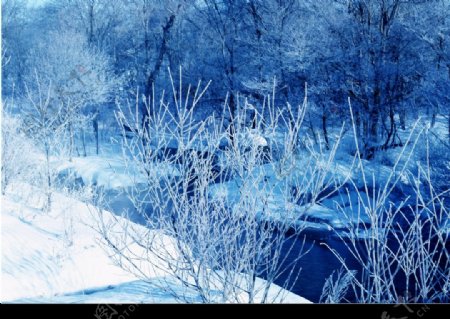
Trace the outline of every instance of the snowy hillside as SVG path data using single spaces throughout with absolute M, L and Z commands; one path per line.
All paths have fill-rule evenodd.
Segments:
M 1 298 L 2 302 L 101 303 L 135 303 L 174 302 L 178 301 L 170 294 L 159 288 L 158 281 L 165 272 L 154 270 L 152 275 L 154 282 L 142 281 L 113 264 L 107 253 L 99 244 L 100 236 L 95 230 L 95 210 L 90 206 L 60 194 L 55 194 L 53 209 L 48 213 L 42 213 L 40 199 L 37 190 L 23 184 L 14 186 L 14 192 L 9 192 L 1 198 L 2 248 L 2 287 Z M 289 293 L 284 302 L 309 302 L 305 299 Z M 110 213 L 104 211 L 104 219 L 111 218 Z M 171 238 L 162 238 L 169 246 Z M 172 289 L 184 289 L 174 283 Z M 192 302 L 199 302 L 196 296 L 192 295 Z M 142 226 L 132 225 L 136 227 L 146 231 Z

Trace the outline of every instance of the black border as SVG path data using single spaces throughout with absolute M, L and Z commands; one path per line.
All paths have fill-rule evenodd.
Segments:
M 349 318 L 404 319 L 418 319 L 447 318 L 450 314 L 450 304 L 402 304 L 398 305 L 390 304 L 307 304 L 297 305 L 293 304 L 283 305 L 245 305 L 241 304 L 219 305 L 156 304 L 2 304 L 2 313 L 7 314 L 9 318 L 36 317 L 60 319 L 70 317 L 77 318 L 108 319 L 163 318 L 169 318 L 179 315 L 182 319 L 200 315 L 208 317 L 225 317 L 229 314 L 237 314 L 244 316 L 267 318 L 269 316 L 279 319 L 284 311 L 289 318 L 332 318 L 336 317 Z

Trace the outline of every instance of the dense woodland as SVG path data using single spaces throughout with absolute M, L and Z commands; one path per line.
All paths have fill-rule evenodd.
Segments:
M 375 150 L 402 144 L 396 132 L 420 116 L 426 116 L 433 127 L 437 115 L 449 120 L 449 136 L 443 138 L 447 142 L 450 135 L 449 99 L 450 67 L 450 2 L 445 0 L 387 0 L 365 1 L 338 0 L 302 1 L 291 0 L 269 1 L 233 1 L 81 0 L 46 1 L 43 5 L 29 8 L 22 0 L 7 0 L 2 2 L 3 79 L 2 86 L 4 98 L 22 97 L 36 89 L 36 75 L 43 86 L 51 86 L 51 104 L 63 104 L 64 113 L 79 122 L 82 116 L 93 121 L 84 130 L 98 132 L 100 123 L 113 115 L 116 100 L 134 96 L 137 91 L 150 97 L 154 86 L 157 90 L 170 89 L 167 68 L 176 74 L 181 65 L 184 85 L 212 82 L 203 101 L 212 111 L 220 111 L 227 95 L 230 109 L 234 113 L 239 96 L 247 98 L 259 108 L 264 97 L 272 92 L 275 81 L 277 98 L 283 106 L 287 100 L 293 103 L 303 99 L 307 83 L 313 129 L 321 133 L 328 143 L 328 128 L 350 118 L 347 102 L 351 98 L 358 135 L 369 159 Z M 73 123 L 73 131 L 81 130 L 80 123 Z

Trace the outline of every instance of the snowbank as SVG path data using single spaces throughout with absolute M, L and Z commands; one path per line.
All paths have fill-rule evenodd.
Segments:
M 357 210 L 351 208 L 358 207 L 358 195 L 354 192 L 350 192 L 347 198 L 344 194 L 344 198 L 336 197 L 323 200 L 321 203 L 313 203 L 301 205 L 294 203 L 287 197 L 280 184 L 277 184 L 276 178 L 272 175 L 266 177 L 266 183 L 269 179 L 274 185 L 269 191 L 263 184 L 257 186 L 255 185 L 245 191 L 246 194 L 250 194 L 257 193 L 265 199 L 265 203 L 261 202 L 254 207 L 258 218 L 284 224 L 297 230 L 304 230 L 324 233 L 325 238 L 333 234 L 337 231 L 344 237 L 351 236 L 345 231 L 356 226 L 361 226 L 361 237 L 365 236 L 362 230 L 370 227 L 370 220 L 366 213 L 362 211 L 358 214 Z M 224 183 L 213 185 L 210 190 L 210 197 L 217 199 L 221 198 L 231 206 L 239 202 L 241 194 L 242 183 L 238 178 Z M 338 210 L 335 201 L 343 205 Z
M 50 297 L 72 291 L 83 290 L 89 287 L 94 287 L 120 284 L 137 279 L 113 264 L 108 256 L 98 244 L 99 236 L 95 230 L 91 228 L 93 225 L 91 212 L 86 204 L 55 193 L 53 208 L 49 213 L 43 213 L 39 208 L 40 203 L 30 203 L 28 199 L 10 194 L 2 197 L 2 300 L 7 301 L 22 298 Z
M 146 179 L 137 168 L 131 165 L 126 166 L 121 156 L 113 155 L 105 156 L 93 156 L 72 158 L 72 161 L 67 161 L 56 163 L 57 169 L 61 178 L 65 178 L 80 179 L 83 185 L 93 185 L 107 189 L 117 190 L 135 185 L 141 183 L 145 183 Z M 160 176 L 167 174 L 177 175 L 179 173 L 177 169 L 161 163 L 154 170 Z
M 15 185 L 13 193 L 8 193 L 1 198 L 2 235 L 2 287 L 1 298 L 2 302 L 63 303 L 69 302 L 84 303 L 103 303 L 176 302 L 173 296 L 161 288 L 160 280 L 167 280 L 165 271 L 155 268 L 144 269 L 149 280 L 143 281 L 114 264 L 100 244 L 100 235 L 96 230 L 96 211 L 91 206 L 61 194 L 54 194 L 52 210 L 46 214 L 41 210 L 42 202 L 39 197 L 34 195 L 37 192 L 27 185 Z M 283 291 L 283 302 L 304 303 L 309 301 L 292 293 Z M 160 240 L 160 244 L 167 248 L 173 245 L 173 239 L 153 231 Z M 141 226 L 123 219 L 119 222 L 128 223 L 135 231 L 152 232 Z M 107 222 L 117 217 L 104 210 L 103 219 Z M 274 297 L 280 292 L 281 288 L 273 284 L 270 292 Z M 139 254 L 139 246 L 130 247 L 134 254 Z M 192 302 L 200 302 L 199 297 L 192 293 Z M 173 282 L 171 290 L 184 289 Z M 257 284 L 263 284 L 263 280 L 259 279 Z

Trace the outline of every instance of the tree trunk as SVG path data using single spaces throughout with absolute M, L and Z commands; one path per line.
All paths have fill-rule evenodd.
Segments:
M 86 134 L 84 129 L 81 130 L 82 136 L 82 140 L 83 152 L 83 156 L 85 157 L 87 156 L 86 145 L 86 136 L 85 136 Z
M 406 130 L 406 112 L 404 108 L 405 107 L 402 107 L 399 113 L 400 126 L 402 130 Z
M 434 128 L 436 121 L 436 112 L 434 107 L 433 109 L 431 118 L 430 127 L 433 128 Z
M 161 42 L 159 49 L 158 55 L 156 59 L 155 64 L 152 70 L 148 76 L 146 85 L 145 90 L 145 96 L 148 98 L 152 93 L 154 83 L 160 71 L 163 61 L 165 55 L 167 51 L 167 47 L 168 39 L 170 35 L 171 28 L 173 27 L 175 21 L 176 15 L 172 14 L 169 18 L 166 23 L 163 27 L 163 32 Z M 148 113 L 148 108 L 143 105 L 142 108 L 142 125 L 145 126 L 148 118 L 152 115 Z M 150 110 L 151 113 L 154 110 Z
M 329 142 L 327 128 L 327 117 L 325 111 L 325 107 L 323 107 L 322 116 L 322 129 L 325 141 L 326 149 L 329 150 Z
M 233 93 L 230 94 L 229 105 L 230 115 L 229 134 L 231 143 L 234 147 L 234 141 L 235 141 L 234 137 L 236 132 L 234 125 L 235 125 L 235 113 L 236 105 L 234 95 Z
M 155 64 L 152 70 L 148 76 L 147 79 L 145 94 L 148 98 L 151 94 L 153 85 L 160 71 L 161 65 L 162 67 L 163 60 L 168 48 L 168 41 L 170 34 L 171 28 L 173 27 L 176 17 L 173 13 L 169 18 L 166 23 L 163 27 L 163 32 L 161 42 L 159 49 L 158 55 L 156 59 Z M 146 114 L 147 110 L 144 106 L 143 119 L 143 123 L 150 114 Z
M 149 26 L 148 17 L 147 7 L 144 3 L 143 7 L 144 25 L 144 43 L 145 57 L 144 64 L 145 68 L 148 68 L 149 67 L 150 59 L 150 41 L 148 29 Z
M 99 125 L 98 116 L 98 112 L 96 112 L 93 119 L 93 125 L 95 137 L 96 143 L 96 155 L 99 155 Z
M 308 120 L 309 128 L 312 134 L 314 141 L 315 144 L 318 145 L 318 141 L 314 128 L 311 116 L 309 112 L 308 113 Z
M 357 108 L 355 111 L 355 117 L 354 121 L 355 121 L 356 136 L 358 140 L 361 140 L 361 117 L 360 112 Z
M 254 1 L 250 1 L 249 6 L 250 4 L 250 10 L 253 20 L 255 29 L 255 33 L 257 41 L 257 48 L 256 46 L 257 54 L 257 63 L 258 77 L 258 81 L 262 81 L 262 51 L 261 44 L 262 30 L 261 26 L 262 22 L 262 18 L 258 12 L 256 5 Z
M 371 106 L 371 110 L 369 116 L 369 125 L 370 143 L 372 143 L 376 144 L 378 141 L 378 131 L 379 119 L 381 107 L 381 92 L 379 88 L 377 82 L 377 86 L 375 87 L 373 101 L 373 105 Z
M 94 0 L 91 0 L 89 4 L 89 24 L 88 37 L 88 41 L 89 45 L 92 45 L 94 41 Z
M 389 110 L 389 130 L 387 131 L 387 135 L 385 141 L 385 142 L 383 145 L 384 148 L 388 148 L 387 147 L 392 138 L 392 143 L 394 143 L 395 137 L 395 117 L 394 110 L 392 105 L 390 105 Z
M 227 48 L 229 55 L 228 66 L 225 67 L 226 74 L 227 76 L 230 93 L 229 105 L 230 115 L 230 139 L 233 144 L 234 142 L 234 135 L 235 133 L 234 120 L 236 113 L 235 89 L 235 81 L 234 76 L 235 76 L 234 53 L 234 46 L 232 42 Z

